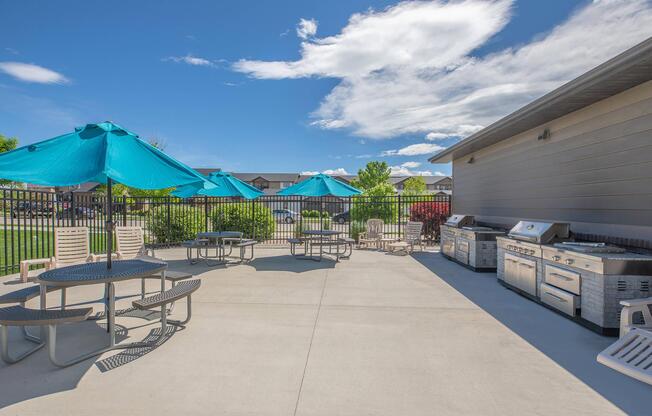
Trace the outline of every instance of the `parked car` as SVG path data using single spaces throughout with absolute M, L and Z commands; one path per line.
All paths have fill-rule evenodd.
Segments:
M 344 212 L 337 214 L 336 214 L 332 217 L 332 221 L 337 223 L 339 224 L 343 224 L 350 221 L 350 212 L 348 211 L 344 211 Z
M 21 201 L 16 204 L 12 210 L 12 216 L 16 218 L 21 215 L 28 217 L 34 218 L 37 216 L 43 216 L 50 217 L 53 213 L 53 208 L 51 204 L 35 202 L 33 201 Z
M 93 219 L 97 216 L 93 209 L 85 207 L 74 207 L 74 219 Z M 57 217 L 59 220 L 64 219 L 73 219 L 73 209 L 70 207 L 68 207 L 58 212 Z
M 291 224 L 299 220 L 300 214 L 288 209 L 275 209 L 272 213 L 277 222 L 284 222 L 288 224 Z

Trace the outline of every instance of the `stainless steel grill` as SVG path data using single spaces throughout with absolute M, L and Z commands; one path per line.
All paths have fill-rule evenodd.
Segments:
M 453 214 L 445 223 L 445 225 L 457 228 L 461 228 L 467 226 L 472 226 L 475 222 L 473 216 L 460 214 Z
M 530 221 L 520 221 L 517 225 L 512 228 L 508 234 L 508 236 L 517 240 L 525 241 L 537 244 L 546 244 L 570 238 L 570 225 L 567 223 L 557 223 Z

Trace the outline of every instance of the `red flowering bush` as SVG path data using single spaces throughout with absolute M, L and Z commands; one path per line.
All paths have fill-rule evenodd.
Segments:
M 410 207 L 410 221 L 417 221 L 423 223 L 423 235 L 427 240 L 438 241 L 440 236 L 440 225 L 445 222 L 450 215 L 449 204 L 447 201 L 433 201 L 429 202 L 419 202 L 413 203 Z

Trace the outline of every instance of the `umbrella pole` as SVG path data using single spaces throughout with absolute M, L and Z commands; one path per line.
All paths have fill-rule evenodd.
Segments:
M 107 250 L 107 269 L 111 269 L 112 265 L 112 233 L 113 229 L 112 216 L 112 179 L 107 177 L 107 219 L 105 225 L 106 232 Z

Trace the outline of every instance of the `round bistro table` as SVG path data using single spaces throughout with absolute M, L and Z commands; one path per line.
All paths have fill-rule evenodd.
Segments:
M 34 279 L 40 286 L 40 306 L 43 310 L 47 308 L 46 297 L 48 287 L 54 287 L 64 289 L 77 286 L 99 284 L 105 284 L 106 299 L 104 299 L 108 330 L 110 338 L 109 346 L 100 349 L 76 358 L 75 363 L 111 350 L 143 346 L 145 343 L 132 343 L 116 345 L 115 340 L 115 289 L 113 285 L 117 282 L 142 278 L 160 273 L 161 277 L 161 291 L 165 291 L 165 272 L 167 268 L 167 263 L 161 262 L 152 262 L 134 259 L 132 260 L 113 260 L 111 269 L 107 269 L 106 261 L 81 264 L 58 268 L 43 272 Z M 41 336 L 45 337 L 46 331 L 42 329 Z

